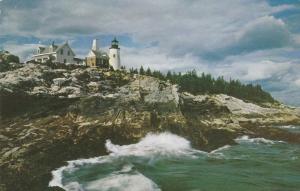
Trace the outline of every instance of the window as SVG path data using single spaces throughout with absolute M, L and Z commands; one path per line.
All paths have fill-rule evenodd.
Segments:
M 66 63 L 66 59 L 64 59 L 64 63 Z
M 63 54 L 63 50 L 62 48 L 60 52 L 61 54 L 62 56 Z
M 70 51 L 68 51 L 68 57 L 70 55 Z
M 115 54 L 113 54 L 113 58 L 115 58 Z

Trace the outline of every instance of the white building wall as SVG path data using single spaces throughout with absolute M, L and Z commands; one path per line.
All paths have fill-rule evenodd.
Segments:
M 109 51 L 109 65 L 113 67 L 114 70 L 119 70 L 121 68 L 120 55 L 120 49 L 110 48 Z
M 52 53 L 54 54 L 43 54 L 35 56 L 34 55 L 34 59 L 35 61 L 45 63 L 48 59 L 49 61 L 50 57 L 52 57 L 52 61 L 55 62 L 56 62 L 56 53 Z
M 68 46 L 65 46 L 63 47 L 59 50 L 58 50 L 56 54 L 57 54 L 57 57 L 56 62 L 62 63 L 66 62 L 64 63 L 69 63 L 73 64 L 74 62 L 74 56 L 71 50 Z M 68 52 L 69 50 L 70 54 L 68 56 Z M 61 55 L 61 50 L 63 50 L 62 53 Z

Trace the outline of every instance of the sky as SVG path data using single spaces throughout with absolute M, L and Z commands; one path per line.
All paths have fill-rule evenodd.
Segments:
M 289 105 L 300 106 L 300 0 L 162 0 L 41 0 L 0 0 L 0 49 L 4 49 L 20 56 L 23 61 L 29 58 L 39 45 L 49 45 L 54 41 L 58 44 L 68 40 L 77 57 L 84 58 L 90 49 L 93 38 L 99 39 L 101 49 L 107 51 L 111 40 L 115 35 L 120 42 L 121 50 L 121 61 L 127 68 L 144 66 L 163 71 L 179 71 L 183 72 L 194 69 L 198 72 L 210 73 L 214 76 L 223 76 L 227 79 L 238 79 L 245 83 L 258 83 L 262 85 L 263 89 L 269 92 L 277 99 Z

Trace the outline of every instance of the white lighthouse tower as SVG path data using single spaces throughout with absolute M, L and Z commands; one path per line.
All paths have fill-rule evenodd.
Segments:
M 118 70 L 121 69 L 120 53 L 119 42 L 115 39 L 117 38 L 114 38 L 111 44 L 111 47 L 109 49 L 109 62 L 110 66 L 112 66 L 114 70 Z

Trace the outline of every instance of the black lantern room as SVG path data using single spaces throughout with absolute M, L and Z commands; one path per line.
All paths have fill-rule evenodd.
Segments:
M 119 49 L 119 44 L 118 46 L 119 42 L 116 38 L 116 37 L 112 40 L 111 47 L 111 48 L 118 49 Z

